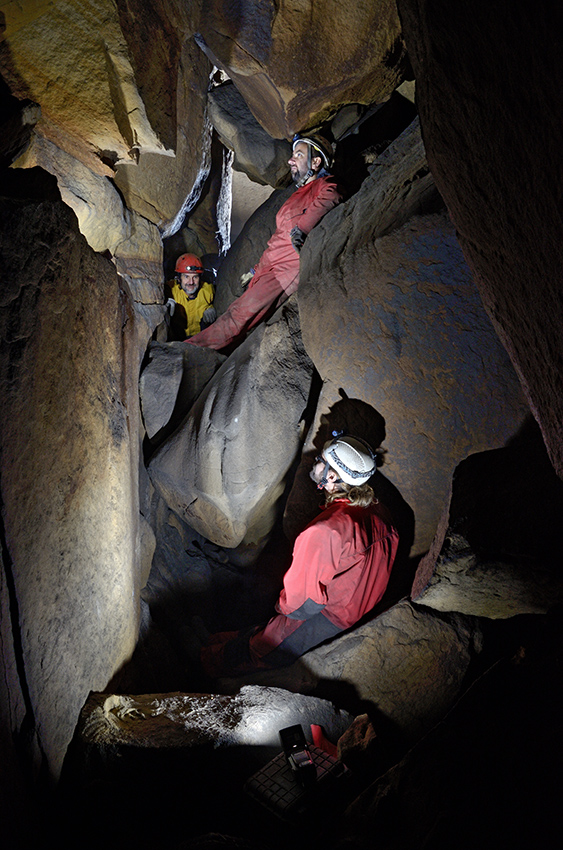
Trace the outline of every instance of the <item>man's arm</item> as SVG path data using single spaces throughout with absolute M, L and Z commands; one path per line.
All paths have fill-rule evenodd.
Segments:
M 321 611 L 328 603 L 327 587 L 338 570 L 342 548 L 340 534 L 323 521 L 311 524 L 300 534 L 295 542 L 292 563 L 284 578 L 284 585 L 276 607 L 277 611 L 292 619 L 305 620 Z
M 317 178 L 323 182 L 319 187 L 320 191 L 315 196 L 307 208 L 299 215 L 294 218 L 292 224 L 298 227 L 306 236 L 326 213 L 340 203 L 342 199 L 342 195 L 339 191 L 335 182 L 328 182 L 323 178 Z

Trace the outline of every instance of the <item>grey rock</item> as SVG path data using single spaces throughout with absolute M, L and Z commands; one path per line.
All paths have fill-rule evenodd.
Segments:
M 209 117 L 224 145 L 235 152 L 234 168 L 243 172 L 258 183 L 276 188 L 287 185 L 290 181 L 288 162 L 292 149 L 290 143 L 285 140 L 273 139 L 256 120 L 235 85 L 230 81 L 211 90 L 208 95 Z
M 167 343 L 151 342 L 148 349 L 149 361 L 141 373 L 139 385 L 143 418 L 148 437 L 152 439 L 169 424 L 168 434 L 183 419 L 202 390 L 226 358 L 218 352 L 189 345 L 183 342 L 173 342 Z
M 155 486 L 172 510 L 199 533 L 218 545 L 234 548 L 243 542 L 248 551 L 259 550 L 268 536 L 276 517 L 276 506 L 285 486 L 285 477 L 300 448 L 299 424 L 307 401 L 311 384 L 312 365 L 302 346 L 295 300 L 291 298 L 266 325 L 258 326 L 221 367 L 202 393 L 177 431 L 158 449 L 149 465 L 149 473 Z
M 322 680 L 324 693 L 329 695 L 352 691 L 355 700 L 373 704 L 399 734 L 409 741 L 418 739 L 445 715 L 461 694 L 470 661 L 481 648 L 482 638 L 478 622 L 462 615 L 439 616 L 406 600 L 402 601 L 372 620 L 307 653 L 290 667 L 253 674 L 252 682 L 303 692 L 312 692 Z M 221 680 L 223 692 L 228 688 L 235 689 L 248 678 Z

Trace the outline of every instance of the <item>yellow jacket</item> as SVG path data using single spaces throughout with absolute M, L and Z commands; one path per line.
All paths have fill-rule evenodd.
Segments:
M 183 308 L 186 318 L 186 324 L 185 331 L 186 337 L 193 336 L 201 330 L 200 324 L 204 311 L 213 304 L 214 294 L 214 287 L 209 282 L 204 282 L 201 286 L 195 298 L 189 299 L 178 283 L 174 283 L 172 287 L 172 296 L 178 305 Z

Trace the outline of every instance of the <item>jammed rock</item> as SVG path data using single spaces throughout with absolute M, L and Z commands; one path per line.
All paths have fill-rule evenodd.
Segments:
M 208 97 L 210 118 L 224 145 L 235 152 L 234 167 L 244 172 L 254 180 L 261 184 L 269 184 L 275 188 L 286 184 L 291 180 L 287 164 L 292 150 L 291 146 L 287 141 L 273 139 L 258 123 L 248 108 L 244 100 L 231 81 L 211 90 Z
M 139 384 L 143 420 L 148 437 L 152 439 L 168 424 L 168 434 L 181 422 L 200 393 L 227 357 L 215 351 L 188 345 L 184 342 L 172 342 L 168 343 L 150 342 L 148 350 L 149 361 L 142 371 Z
M 256 118 L 273 138 L 291 138 L 295 132 L 321 124 L 333 115 L 342 104 L 355 103 L 368 104 L 385 100 L 400 83 L 405 72 L 406 56 L 401 34 L 401 27 L 394 0 L 380 0 L 368 7 L 364 5 L 324 4 L 309 2 L 293 6 L 279 6 L 272 2 L 257 4 L 251 0 L 244 0 L 235 7 L 224 0 L 215 0 L 207 5 L 199 24 L 199 39 L 202 47 L 216 65 L 224 69 L 235 84 Z
M 528 411 L 518 380 L 485 312 L 460 249 L 452 223 L 442 209 L 429 172 L 416 121 L 375 162 L 359 192 L 347 202 L 329 213 L 310 234 L 301 254 L 301 282 L 298 294 L 304 345 L 325 382 L 311 438 L 318 434 L 320 417 L 344 394 L 367 402 L 385 419 L 385 473 L 415 512 L 416 532 L 413 554 L 425 552 L 433 538 L 449 489 L 452 468 L 469 452 L 500 446 L 516 432 Z M 307 443 L 311 452 L 320 447 Z
M 302 346 L 295 300 L 289 300 L 267 325 L 260 325 L 222 366 L 200 396 L 182 425 L 157 451 L 149 466 L 149 473 L 154 484 L 171 508 L 199 533 L 218 545 L 234 548 L 243 543 L 248 550 L 261 546 L 272 528 L 276 513 L 276 504 L 284 489 L 285 477 L 300 447 L 299 423 L 309 395 L 312 373 L 312 365 Z
M 563 602 L 562 561 L 559 530 L 563 507 L 563 484 L 553 471 L 537 428 L 516 440 L 508 447 L 472 456 L 460 464 L 454 475 L 450 504 L 431 549 L 420 564 L 413 587 L 412 596 L 416 601 L 441 611 L 453 611 L 493 618 L 504 618 L 526 613 L 543 613 Z

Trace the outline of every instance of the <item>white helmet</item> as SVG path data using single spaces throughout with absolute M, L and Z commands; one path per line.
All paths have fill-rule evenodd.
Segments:
M 323 445 L 322 458 L 339 474 L 341 480 L 351 485 L 361 485 L 367 482 L 376 472 L 376 462 L 374 454 L 370 446 L 359 438 L 348 436 L 339 436 Z

